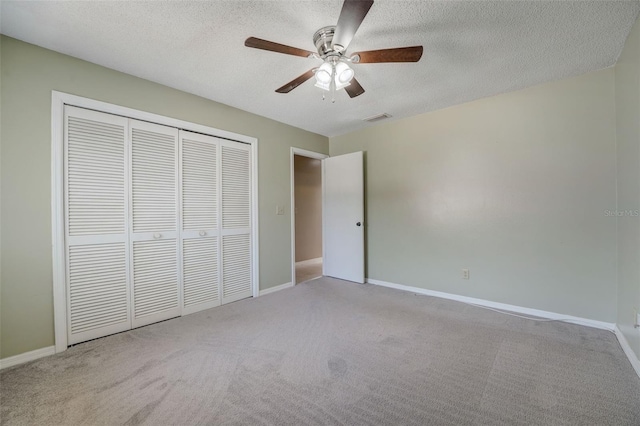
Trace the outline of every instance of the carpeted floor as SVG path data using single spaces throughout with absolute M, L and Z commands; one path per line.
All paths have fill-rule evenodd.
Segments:
M 312 424 L 375 425 L 640 425 L 640 382 L 611 332 L 558 322 L 533 322 L 450 301 L 369 285 L 360 285 L 322 278 L 274 293 L 78 345 L 63 353 L 1 372 L 1 423 L 42 425 L 171 424 L 305 425 Z
M 297 262 L 295 266 L 296 274 L 296 284 L 308 281 L 322 276 L 322 257 L 317 259 L 313 259 L 300 262 Z

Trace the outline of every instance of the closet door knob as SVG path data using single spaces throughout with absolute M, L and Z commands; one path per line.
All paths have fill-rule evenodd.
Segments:
M 205 236 L 206 234 L 207 233 L 203 230 L 199 232 L 200 237 L 201 236 Z
M 163 236 L 159 233 L 154 233 L 153 236 L 154 239 L 158 239 L 162 237 Z

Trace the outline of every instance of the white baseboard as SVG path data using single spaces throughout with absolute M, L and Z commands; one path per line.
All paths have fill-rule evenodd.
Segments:
M 304 261 L 295 262 L 296 266 L 305 266 L 311 264 L 315 264 L 322 261 L 322 257 L 318 257 L 318 258 L 304 260 Z
M 2 369 L 14 366 L 38 359 L 44 357 L 55 354 L 55 345 L 31 351 L 2 359 L 0 359 L 0 369 Z
M 626 355 L 631 363 L 632 366 L 639 377 L 640 377 L 640 360 L 631 348 L 626 338 L 616 324 L 614 331 L 623 350 Z
M 551 312 L 512 305 L 458 295 L 415 287 L 392 283 L 368 278 L 366 283 L 412 292 L 424 295 L 447 299 L 480 306 L 523 314 L 547 319 L 560 320 L 595 328 L 608 330 L 613 332 L 615 328 L 615 323 L 610 323 L 578 317 Z
M 263 296 L 277 291 L 283 290 L 287 288 L 293 287 L 293 282 L 283 284 L 279 285 L 263 290 L 260 290 L 259 295 L 259 296 Z

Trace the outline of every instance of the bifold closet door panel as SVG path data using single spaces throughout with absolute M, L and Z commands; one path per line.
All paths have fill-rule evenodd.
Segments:
M 218 165 L 219 159 L 219 140 L 216 138 L 184 131 L 180 131 L 181 163 L 182 216 L 182 230 L 181 234 L 183 267 L 183 314 L 188 314 L 220 305 L 220 294 L 219 225 L 220 221 L 219 196 L 220 169 Z
M 181 298 L 178 235 L 178 129 L 129 119 L 131 160 L 130 179 L 130 203 L 131 207 L 130 220 L 132 247 L 131 253 L 132 283 L 131 295 L 133 307 L 132 325 L 134 328 L 181 315 Z
M 222 265 L 222 303 L 227 303 L 252 296 L 251 222 L 251 159 L 250 146 L 245 144 L 225 141 L 221 141 L 221 173 L 222 229 L 221 233 Z
M 128 253 L 127 181 L 128 177 L 127 154 L 127 136 L 128 120 L 124 118 L 65 105 L 64 137 L 65 225 L 68 345 L 131 329 L 130 302 L 127 261 Z

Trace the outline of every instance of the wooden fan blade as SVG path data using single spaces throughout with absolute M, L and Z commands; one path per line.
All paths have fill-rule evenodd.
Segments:
M 332 41 L 332 45 L 336 50 L 345 51 L 352 40 L 358 29 L 374 2 L 373 0 L 345 0 L 340 14 Z
M 421 58 L 423 51 L 423 46 L 414 46 L 410 47 L 375 50 L 355 53 L 353 56 L 358 55 L 360 58 L 358 63 L 379 63 L 402 62 L 418 62 Z
M 311 69 L 290 82 L 284 85 L 276 90 L 277 93 L 289 93 L 289 92 L 308 80 L 314 76 L 314 69 Z
M 359 83 L 354 77 L 350 82 L 350 85 L 346 86 L 345 89 L 349 96 L 352 98 L 356 97 L 364 93 L 365 91 Z
M 258 49 L 272 51 L 274 52 L 292 55 L 304 57 L 308 57 L 313 54 L 313 52 L 269 41 L 253 37 L 249 37 L 249 38 L 245 40 L 245 46 Z

